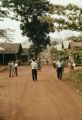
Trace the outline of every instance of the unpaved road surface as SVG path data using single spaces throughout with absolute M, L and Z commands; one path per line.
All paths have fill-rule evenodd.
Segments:
M 51 66 L 43 66 L 43 67 L 42 71 L 39 71 L 38 74 L 38 81 L 33 82 L 31 76 L 31 67 L 29 66 L 20 66 L 18 69 L 19 74 L 18 77 L 13 77 L 9 78 L 8 75 L 8 71 L 1 72 L 0 75 L 0 120 L 82 120 L 82 95 L 76 92 L 76 90 L 71 87 L 65 79 L 61 81 L 62 80 L 57 80 L 56 75 L 56 70 Z

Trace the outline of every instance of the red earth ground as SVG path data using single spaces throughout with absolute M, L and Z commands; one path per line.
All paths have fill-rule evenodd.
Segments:
M 64 78 L 61 80 L 57 80 L 56 74 L 56 70 L 51 66 L 48 65 L 44 66 L 43 66 L 42 70 L 38 72 L 38 81 L 33 82 L 31 76 L 31 67 L 29 66 L 19 66 L 18 71 L 18 76 L 9 78 L 8 75 L 8 70 L 5 71 L 0 73 L 0 120 L 82 120 L 82 95 L 77 92 L 76 91 Z M 68 74 L 67 68 L 66 70 L 65 68 L 65 73 Z

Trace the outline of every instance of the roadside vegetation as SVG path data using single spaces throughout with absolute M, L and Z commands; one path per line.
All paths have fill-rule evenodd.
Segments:
M 82 69 L 78 69 L 80 70 L 72 70 L 68 73 L 70 74 L 68 74 L 64 77 L 69 81 L 70 81 L 70 82 L 77 90 L 77 92 L 82 92 Z

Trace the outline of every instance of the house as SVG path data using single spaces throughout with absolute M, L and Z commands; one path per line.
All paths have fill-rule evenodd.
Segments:
M 23 50 L 21 44 L 17 43 L 0 43 L 0 64 L 8 64 L 8 62 L 14 60 L 12 61 L 19 60 L 20 63 L 21 61 L 21 55 L 23 52 Z
M 23 48 L 23 53 L 21 54 L 22 56 L 22 63 L 26 63 L 29 62 L 30 56 L 29 57 L 29 52 L 28 48 Z
M 72 41 L 69 41 L 65 40 L 55 45 L 54 48 L 55 48 L 59 51 L 63 51 L 64 49 L 68 49 L 69 47 L 69 43 Z
M 76 51 L 74 56 L 73 57 L 76 62 L 76 63 L 82 64 L 82 42 L 71 42 L 69 45 L 69 49 L 75 51 Z M 77 60 L 78 61 L 76 61 L 76 60 Z
M 70 42 L 73 42 L 71 41 L 64 40 L 62 43 L 62 49 L 69 49 L 69 46 Z
M 70 42 L 69 47 L 69 49 L 76 50 L 77 51 L 82 50 L 82 42 Z

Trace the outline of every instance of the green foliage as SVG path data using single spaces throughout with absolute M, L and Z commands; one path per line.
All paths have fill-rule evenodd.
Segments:
M 8 17 L 7 16 L 9 12 L 5 9 L 2 9 L 2 6 L 0 2 L 0 21 L 4 21 L 3 20 L 2 18 Z M 4 38 L 8 38 L 9 40 L 9 37 L 7 33 L 7 30 L 0 29 L 0 39 L 1 37 Z
M 82 72 L 80 72 L 82 71 L 78 72 L 77 76 L 77 80 L 78 78 L 81 83 L 82 85 Z
M 60 52 L 56 49 L 57 48 L 51 47 L 50 51 L 52 59 L 58 59 Z
M 8 11 L 4 10 L 1 10 L 0 8 L 0 17 L 6 17 L 8 15 Z
M 42 48 L 41 50 L 40 47 L 35 46 L 37 45 L 31 45 L 29 49 L 29 54 L 30 58 L 37 58 L 37 55 L 41 52 Z
M 22 31 L 22 34 L 30 38 L 28 39 L 33 42 L 34 46 L 36 46 L 40 48 L 40 50 L 43 50 L 41 49 L 46 48 L 47 44 L 50 44 L 50 40 L 48 36 L 47 35 L 49 32 L 60 31 L 64 29 L 66 29 L 80 31 L 82 30 L 82 9 L 75 5 L 71 4 L 67 5 L 68 6 L 58 5 L 54 5 L 50 4 L 47 0 L 1 0 L 2 2 L 2 6 L 5 8 L 9 9 L 9 11 L 11 11 L 13 10 L 15 14 L 14 14 L 13 18 L 21 21 L 21 23 L 20 27 Z M 50 14 L 55 15 L 59 15 L 59 18 L 51 18 Z M 54 23 L 58 24 L 54 26 L 53 23 Z M 65 17 L 60 17 L 63 16 Z
M 47 46 L 47 44 L 50 44 L 50 40 L 48 36 L 46 35 L 51 31 L 53 31 L 53 23 L 52 18 L 51 20 L 49 15 L 49 18 L 47 14 L 49 11 L 49 2 L 46 0 L 2 0 L 3 2 L 3 6 L 9 8 L 9 9 L 14 11 L 16 13 L 14 17 L 16 20 L 18 16 L 18 18 L 21 22 L 20 29 L 21 27 L 22 33 L 22 34 L 30 38 L 28 39 L 31 41 L 32 41 L 35 47 L 37 46 L 38 49 L 38 46 L 40 50 L 41 50 Z
M 69 80 L 73 86 L 81 92 L 82 92 L 82 69 L 78 69 L 80 70 L 74 70 L 69 72 L 69 74 L 66 74 L 65 78 L 66 77 L 65 79 Z
M 0 38 L 5 39 L 6 37 L 7 41 L 12 42 L 13 37 L 11 33 L 12 31 L 9 29 L 2 30 L 1 28 L 0 33 Z
M 7 31 L 5 30 L 0 30 L 0 38 L 3 37 L 7 37 Z
M 55 30 L 60 30 L 58 31 L 65 29 L 73 30 L 80 31 L 82 30 L 82 9 L 77 6 L 72 4 L 68 4 L 67 6 L 59 5 L 51 5 L 50 8 L 50 13 L 56 15 L 58 14 L 59 16 L 59 18 L 54 18 L 54 22 L 58 24 L 58 26 L 55 26 Z M 64 16 L 64 18 L 62 17 L 60 16 Z

